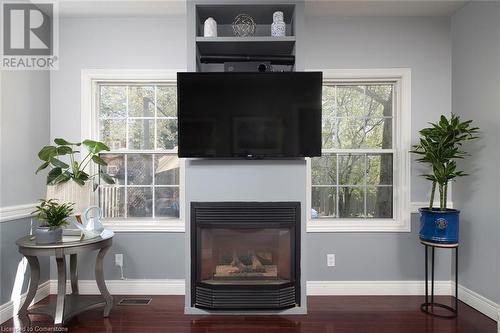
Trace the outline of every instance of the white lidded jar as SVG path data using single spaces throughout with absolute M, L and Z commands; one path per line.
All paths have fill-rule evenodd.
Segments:
M 217 23 L 214 18 L 210 17 L 209 17 L 205 20 L 204 25 L 204 37 L 217 37 Z
M 286 29 L 286 25 L 284 21 L 284 16 L 282 11 L 277 11 L 273 13 L 273 22 L 271 26 L 271 36 L 276 37 L 281 37 L 285 36 Z

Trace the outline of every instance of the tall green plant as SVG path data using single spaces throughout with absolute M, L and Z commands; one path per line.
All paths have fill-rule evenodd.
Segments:
M 99 153 L 103 151 L 110 151 L 109 147 L 102 142 L 90 140 L 85 140 L 82 142 L 72 143 L 57 137 L 54 141 L 55 145 L 44 146 L 37 155 L 44 162 L 37 168 L 36 173 L 50 166 L 50 170 L 47 176 L 47 185 L 55 185 L 72 180 L 81 185 L 99 175 L 102 180 L 108 184 L 114 184 L 113 178 L 102 170 L 93 175 L 89 175 L 85 170 L 89 163 L 93 162 L 100 166 L 106 166 L 108 163 L 99 157 Z M 80 163 L 76 160 L 75 155 L 80 154 L 83 147 L 88 151 Z M 69 156 L 69 164 L 59 158 L 63 156 Z
M 431 196 L 428 208 L 432 209 L 435 195 L 436 187 L 438 187 L 440 200 L 440 210 L 446 210 L 447 206 L 447 195 L 448 183 L 458 177 L 468 175 L 461 170 L 457 170 L 456 160 L 461 159 L 469 155 L 461 149 L 464 142 L 479 138 L 475 135 L 479 132 L 479 127 L 471 127 L 472 120 L 461 122 L 459 116 L 452 114 L 450 120 L 442 115 L 439 122 L 435 123 L 430 123 L 431 127 L 425 128 L 419 132 L 421 136 L 419 145 L 414 145 L 411 152 L 420 155 L 417 161 L 431 165 L 432 173 L 422 175 L 432 183 Z

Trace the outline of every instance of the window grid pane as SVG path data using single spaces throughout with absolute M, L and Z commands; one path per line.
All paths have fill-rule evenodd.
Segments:
M 392 180 L 393 168 L 392 164 L 393 154 L 388 152 L 375 154 L 369 153 L 323 153 L 322 157 L 311 158 L 312 208 L 311 214 L 312 218 L 392 218 Z M 387 193 L 391 197 L 390 207 L 386 210 L 378 210 L 383 212 L 383 216 L 379 216 L 368 211 L 370 207 L 376 205 L 380 206 L 379 202 L 387 202 Z M 335 198 L 331 197 L 329 200 L 336 205 L 335 214 L 324 215 L 326 211 L 331 212 L 326 201 L 325 193 L 326 189 L 335 189 L 330 194 L 335 193 Z M 370 200 L 374 201 L 368 208 Z M 331 182 L 334 177 L 337 182 Z M 374 164 L 372 160 L 379 160 Z M 325 170 L 329 175 L 325 176 Z M 321 195 L 322 205 L 320 202 Z
M 394 84 L 390 82 L 378 83 L 325 83 L 323 87 L 323 157 L 311 158 L 311 218 L 361 218 L 365 219 L 376 218 L 393 218 L 393 163 L 394 153 L 393 149 L 394 107 Z
M 170 122 L 176 122 L 176 84 L 160 83 L 148 83 L 100 83 L 97 90 L 98 126 L 99 139 L 110 146 L 111 151 L 100 155 L 109 163 L 105 171 L 116 178 L 116 185 L 107 185 L 102 182 L 99 186 L 99 202 L 106 218 L 179 218 L 179 160 L 177 156 L 177 127 L 171 126 L 164 128 Z M 129 174 L 129 170 L 134 171 L 134 175 Z

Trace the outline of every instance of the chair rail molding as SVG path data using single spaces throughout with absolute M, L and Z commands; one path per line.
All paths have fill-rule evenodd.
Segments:
M 0 207 L 0 223 L 11 221 L 32 216 L 31 212 L 32 213 L 35 209 L 36 203 L 31 203 L 27 204 L 15 205 L 10 206 Z

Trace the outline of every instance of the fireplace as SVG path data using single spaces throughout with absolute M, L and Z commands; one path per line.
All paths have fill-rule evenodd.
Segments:
M 285 309 L 300 306 L 300 202 L 191 202 L 191 305 L 196 308 L 215 310 L 260 310 Z

